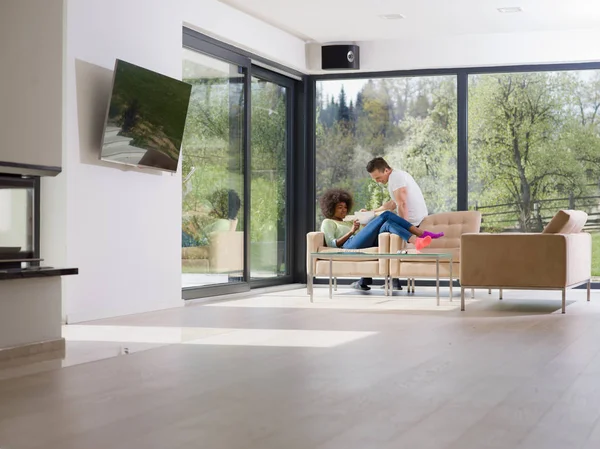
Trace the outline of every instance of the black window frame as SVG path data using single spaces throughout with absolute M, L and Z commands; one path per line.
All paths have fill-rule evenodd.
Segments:
M 288 119 L 286 125 L 286 200 L 290 200 L 294 193 L 294 186 L 293 160 L 295 144 L 294 140 L 296 133 L 294 125 L 296 118 L 296 112 L 294 106 L 296 99 L 296 82 L 290 78 L 256 65 L 252 65 L 251 78 L 254 77 L 286 88 L 286 116 Z M 259 279 L 254 279 L 250 278 L 251 288 L 259 288 L 292 283 L 293 279 L 292 266 L 293 263 L 291 255 L 294 250 L 292 240 L 289 236 L 293 236 L 296 227 L 293 219 L 294 215 L 292 208 L 293 201 L 286 205 L 286 215 L 285 219 L 287 228 L 286 238 L 285 253 L 286 274 L 275 278 Z M 251 177 L 251 169 L 249 174 Z M 250 177 L 250 184 L 252 180 Z
M 316 225 L 315 209 L 316 199 L 315 193 L 316 167 L 315 161 L 316 155 L 315 123 L 316 119 L 315 103 L 316 99 L 316 85 L 318 81 L 337 80 L 396 78 L 452 75 L 457 76 L 457 211 L 468 211 L 468 110 L 469 76 L 484 74 L 502 74 L 536 72 L 567 71 L 600 70 L 600 62 L 586 62 L 580 63 L 505 65 L 485 67 L 477 67 L 405 70 L 364 72 L 336 73 L 310 75 L 306 86 L 310 96 L 306 101 L 312 105 L 308 117 L 307 137 L 311 176 L 313 185 L 306 206 L 312 219 L 308 231 L 314 230 Z M 592 288 L 600 290 L 600 282 L 592 283 Z M 429 281 L 420 281 L 420 285 L 434 285 Z M 447 281 L 441 283 L 447 286 Z M 577 288 L 585 288 L 584 285 Z
M 359 72 L 342 72 L 308 75 L 190 29 L 183 26 L 183 46 L 229 62 L 249 64 L 248 81 L 249 85 L 254 71 L 261 71 L 268 66 L 273 72 L 289 75 L 294 79 L 292 127 L 294 138 L 288 163 L 291 167 L 288 172 L 288 209 L 290 229 L 288 236 L 289 262 L 289 276 L 238 284 L 184 289 L 184 298 L 188 299 L 247 291 L 252 288 L 291 283 L 306 283 L 306 234 L 316 228 L 316 134 L 316 85 L 318 81 L 351 79 L 438 76 L 449 75 L 457 76 L 457 210 L 468 210 L 468 101 L 469 75 L 507 73 L 592 70 L 600 70 L 600 62 L 545 64 L 500 65 L 486 67 L 444 68 Z M 250 104 L 248 100 L 246 127 L 250 126 Z M 249 259 L 245 268 L 245 279 L 249 279 Z M 249 246 L 245 246 L 245 255 L 249 258 Z M 250 96 L 250 86 L 246 86 L 246 95 Z M 249 143 L 245 155 L 249 157 Z M 249 233 L 246 239 L 249 245 Z M 600 284 L 592 284 L 597 288 Z
M 397 78 L 454 75 L 457 79 L 457 211 L 468 210 L 468 105 L 469 75 L 488 74 L 563 71 L 600 70 L 600 62 L 543 64 L 503 66 L 406 70 L 365 72 L 333 73 L 309 76 L 310 89 L 313 91 L 312 98 L 313 105 L 316 100 L 316 85 L 317 81 L 338 80 Z M 313 139 L 308 139 L 313 160 L 316 156 L 316 144 L 313 131 Z M 309 119 L 312 124 L 316 118 L 314 110 Z M 313 195 L 311 206 L 313 210 L 316 199 Z M 316 177 L 316 171 L 312 174 Z M 313 219 L 313 231 L 315 225 Z M 311 169 L 316 170 L 316 166 Z
M 245 72 L 244 113 L 244 210 L 244 261 L 243 282 L 218 285 L 182 287 L 182 299 L 196 299 L 245 292 L 251 289 L 282 285 L 305 281 L 306 274 L 304 258 L 307 227 L 308 223 L 299 220 L 303 215 L 306 198 L 306 180 L 305 173 L 307 150 L 305 143 L 306 125 L 306 96 L 304 87 L 308 76 L 288 67 L 222 42 L 184 26 L 182 47 L 243 67 Z M 288 119 L 287 166 L 287 209 L 286 218 L 288 225 L 286 249 L 286 275 L 270 278 L 252 280 L 250 276 L 250 257 L 251 157 L 250 137 L 251 123 L 251 81 L 253 76 L 288 87 L 289 100 L 287 106 Z

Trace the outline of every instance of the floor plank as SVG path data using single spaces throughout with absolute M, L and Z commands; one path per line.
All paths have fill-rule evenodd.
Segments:
M 567 315 L 560 314 L 560 293 L 506 291 L 502 302 L 482 289 L 461 313 L 458 301 L 443 300 L 437 309 L 432 289 L 421 289 L 413 296 L 398 292 L 391 300 L 376 292 L 362 296 L 343 288 L 330 300 L 325 289 L 317 289 L 316 302 L 310 305 L 303 289 L 93 322 L 67 328 L 67 357 L 64 362 L 39 361 L 25 365 L 0 366 L 0 449 L 180 448 L 243 449 L 374 449 L 399 448 L 466 449 L 595 448 L 600 446 L 600 294 L 593 291 L 591 303 L 585 302 L 585 291 L 570 291 Z M 123 348 L 132 350 L 123 356 Z

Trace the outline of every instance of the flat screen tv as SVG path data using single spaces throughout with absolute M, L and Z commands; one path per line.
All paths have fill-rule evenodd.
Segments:
M 147 167 L 176 173 L 181 148 L 192 85 L 121 60 L 116 59 L 112 90 L 107 112 L 106 123 L 102 141 L 101 160 L 141 167 Z

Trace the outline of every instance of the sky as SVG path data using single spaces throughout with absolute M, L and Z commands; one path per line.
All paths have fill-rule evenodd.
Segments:
M 348 80 L 336 80 L 318 81 L 317 88 L 321 88 L 323 93 L 323 99 L 333 96 L 337 99 L 342 86 L 343 85 L 345 90 L 348 104 L 352 100 L 355 104 L 357 95 L 363 86 L 369 79 L 350 79 Z
M 321 88 L 323 92 L 323 98 L 331 97 L 333 94 L 337 101 L 342 84 L 346 93 L 348 103 L 352 100 L 355 104 L 357 94 L 368 80 L 369 79 L 349 79 L 345 80 L 335 80 L 317 81 L 317 88 Z M 596 75 L 598 71 L 592 70 L 575 71 L 579 78 L 585 81 L 591 81 L 592 77 Z

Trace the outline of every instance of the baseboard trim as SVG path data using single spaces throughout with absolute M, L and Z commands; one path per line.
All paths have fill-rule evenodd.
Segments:
M 57 352 L 57 358 L 65 355 L 65 341 L 64 337 L 59 339 L 39 342 L 4 348 L 0 349 L 0 362 L 2 362 L 23 357 L 28 357 L 45 353 Z
M 220 295 L 187 300 L 185 302 L 185 306 L 190 306 L 221 302 L 246 298 L 266 294 L 292 290 L 306 288 L 306 284 L 295 283 L 293 284 L 286 284 L 252 289 L 243 292 Z

